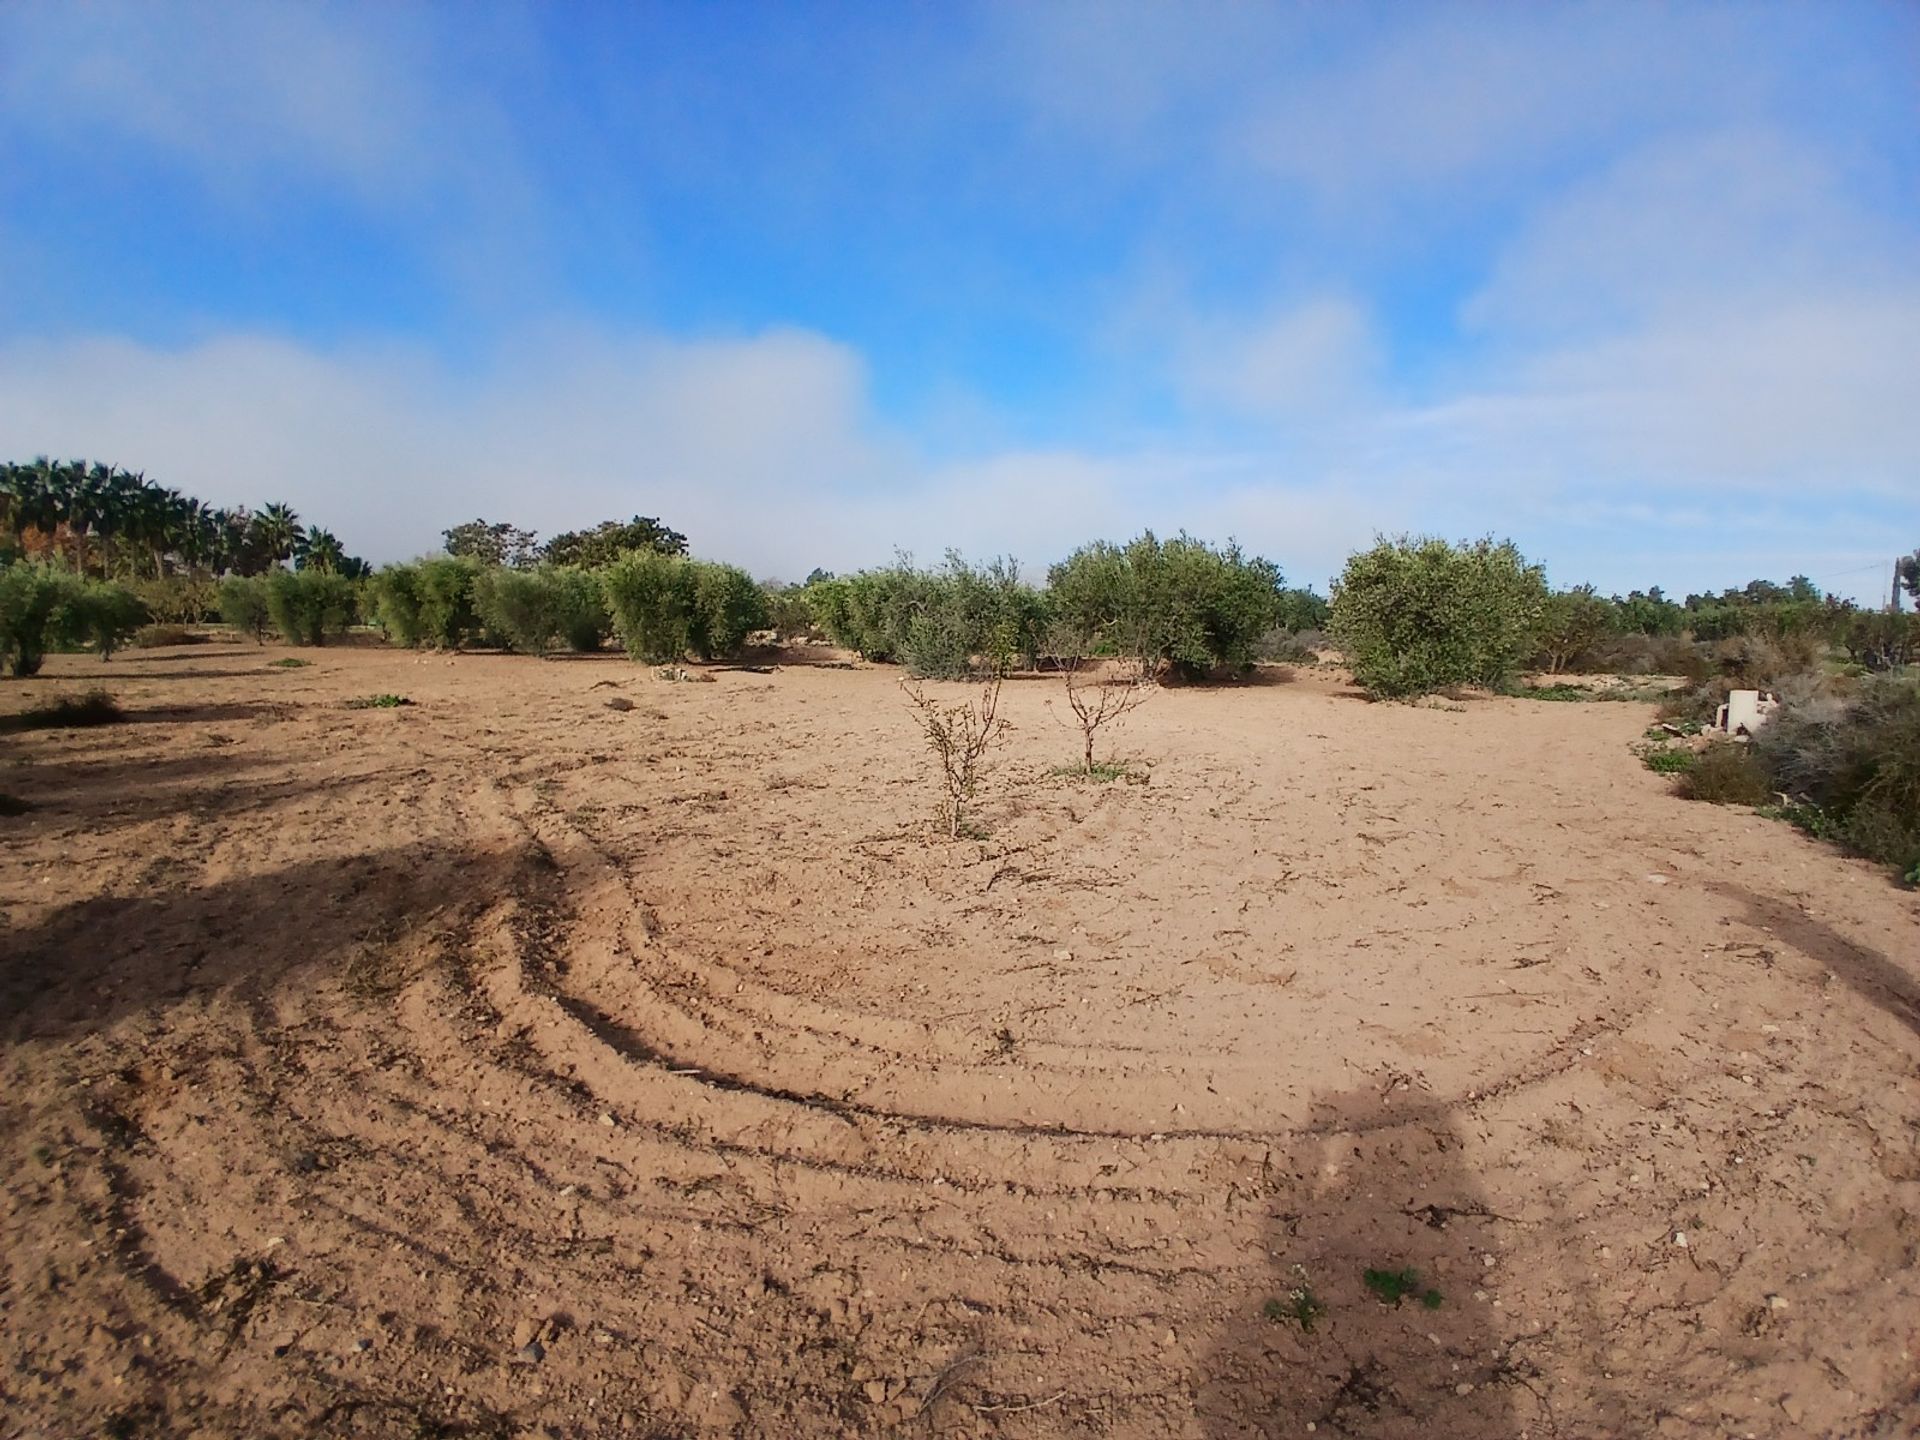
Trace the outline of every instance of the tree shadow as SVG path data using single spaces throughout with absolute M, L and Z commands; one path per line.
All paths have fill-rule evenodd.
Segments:
M 67 1038 L 110 1026 L 122 1017 L 236 987 L 266 990 L 313 966 L 338 968 L 369 994 L 396 987 L 456 944 L 464 928 L 481 909 L 526 886 L 539 870 L 537 854 L 418 844 L 351 856 L 317 858 L 207 884 L 180 883 L 186 865 L 158 856 L 133 896 L 106 894 L 60 906 L 35 924 L 0 928 L 0 1043 Z
M 1486 1256 L 1500 1254 L 1499 1231 L 1514 1222 L 1494 1214 L 1461 1159 L 1461 1144 L 1446 1106 L 1390 1110 L 1375 1092 L 1325 1096 L 1290 1165 L 1270 1173 L 1269 1293 L 1244 1299 L 1232 1327 L 1208 1357 L 1196 1388 L 1202 1431 L 1212 1437 L 1299 1437 L 1311 1426 L 1321 1436 L 1454 1438 L 1492 1440 L 1538 1430 L 1544 1406 L 1526 1358 L 1507 1345 L 1494 1322 Z
M 1857 943 L 1785 901 L 1761 895 L 1729 882 L 1709 882 L 1706 888 L 1743 908 L 1745 924 L 1772 934 L 1803 955 L 1826 968 L 1870 1002 L 1920 1035 L 1920 976 L 1876 950 Z
M 202 820 L 245 813 L 313 795 L 338 796 L 363 786 L 383 784 L 416 768 L 403 764 L 357 775 L 289 773 L 287 765 L 264 758 L 238 758 L 231 751 L 212 746 L 186 755 L 151 757 L 136 749 L 36 758 L 4 769 L 9 791 L 29 803 L 41 818 L 82 826 L 89 835 L 100 836 L 119 828 L 183 815 Z

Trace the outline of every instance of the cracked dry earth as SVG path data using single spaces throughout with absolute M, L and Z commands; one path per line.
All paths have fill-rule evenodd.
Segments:
M 1650 716 L 1636 704 L 1367 706 L 1321 671 L 1228 690 L 1160 692 L 1116 736 L 1136 780 L 1085 786 L 1049 773 L 1077 753 L 1049 679 L 1008 684 L 1012 731 L 981 816 L 986 839 L 931 841 L 923 749 L 889 670 L 798 665 L 671 684 L 615 658 L 560 662 L 337 649 L 285 670 L 251 644 L 68 658 L 0 693 L 4 710 L 101 682 L 129 709 L 125 725 L 0 737 L 0 789 L 34 807 L 0 822 L 0 1346 L 0 1436 L 395 1436 L 1907 1436 L 1919 1428 L 1920 909 L 1881 874 L 1754 815 L 1678 801 L 1629 752 Z M 1364 1272 L 1405 1268 L 1438 1302 L 1381 1300 Z M 409 709 L 347 710 L 346 699 L 405 693 Z

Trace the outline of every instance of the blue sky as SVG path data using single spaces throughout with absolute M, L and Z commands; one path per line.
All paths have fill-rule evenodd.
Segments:
M 478 514 L 551 531 L 635 512 L 661 514 L 709 554 L 781 576 L 959 548 L 1043 565 L 1082 540 L 1154 527 L 1241 540 L 1317 586 L 1376 531 L 1511 535 L 1560 582 L 1687 589 L 1802 571 L 1845 593 L 1874 594 L 1890 556 L 1920 544 L 1920 19 L 1914 6 L 982 6 L 35 4 L 0 5 L 0 452 L 110 459 L 223 503 L 283 498 L 375 560 L 431 549 L 444 526 Z

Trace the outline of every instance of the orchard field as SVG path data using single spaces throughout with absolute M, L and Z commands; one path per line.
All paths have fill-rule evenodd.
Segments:
M 1057 674 L 1006 680 L 1003 736 L 964 839 L 936 833 L 937 782 L 895 671 L 819 645 L 786 650 L 768 667 L 641 668 L 614 654 L 563 658 L 221 642 L 95 657 L 61 653 L 0 693 L 5 714 L 106 684 L 122 723 L 9 735 L 0 928 L 0 1326 L 7 1435 L 842 1435 L 1897 1436 L 1916 1425 L 1920 1218 L 1920 913 L 1884 870 L 1747 810 L 1688 802 L 1633 757 L 1654 707 L 1487 696 L 1372 705 L 1332 666 L 1261 666 L 1237 686 L 1158 689 L 1100 741 L 1116 779 L 1086 781 Z M 979 686 L 932 680 L 927 692 L 959 704 Z

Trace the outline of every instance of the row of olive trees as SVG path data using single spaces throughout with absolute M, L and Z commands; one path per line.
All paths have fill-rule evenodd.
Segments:
M 1190 678 L 1251 663 L 1260 639 L 1282 622 L 1290 600 L 1278 567 L 1231 544 L 1221 549 L 1183 534 L 1164 541 L 1149 532 L 1124 545 L 1096 541 L 1051 567 L 1045 589 L 1024 583 L 1010 558 L 973 566 L 951 551 L 943 568 L 917 569 L 905 558 L 888 568 L 814 580 L 799 594 L 807 618 L 835 642 L 874 661 L 900 661 L 919 678 L 959 678 L 1023 663 L 1105 656 L 1135 661 L 1148 672 L 1174 671 Z
M 468 558 L 444 556 L 384 567 L 370 585 L 374 618 L 398 644 L 449 649 L 488 640 L 524 653 L 542 654 L 560 645 L 579 652 L 597 651 L 612 634 L 636 660 L 660 665 L 692 655 L 709 660 L 737 654 L 751 633 L 768 625 L 767 594 L 744 570 L 649 548 L 624 551 L 597 568 L 553 564 L 524 569 L 485 565 Z
M 18 562 L 0 566 L 0 658 L 9 674 L 18 677 L 36 674 L 49 650 L 84 647 L 92 649 L 105 658 L 121 647 L 149 617 L 139 598 L 121 585 L 91 579 L 58 565 Z

